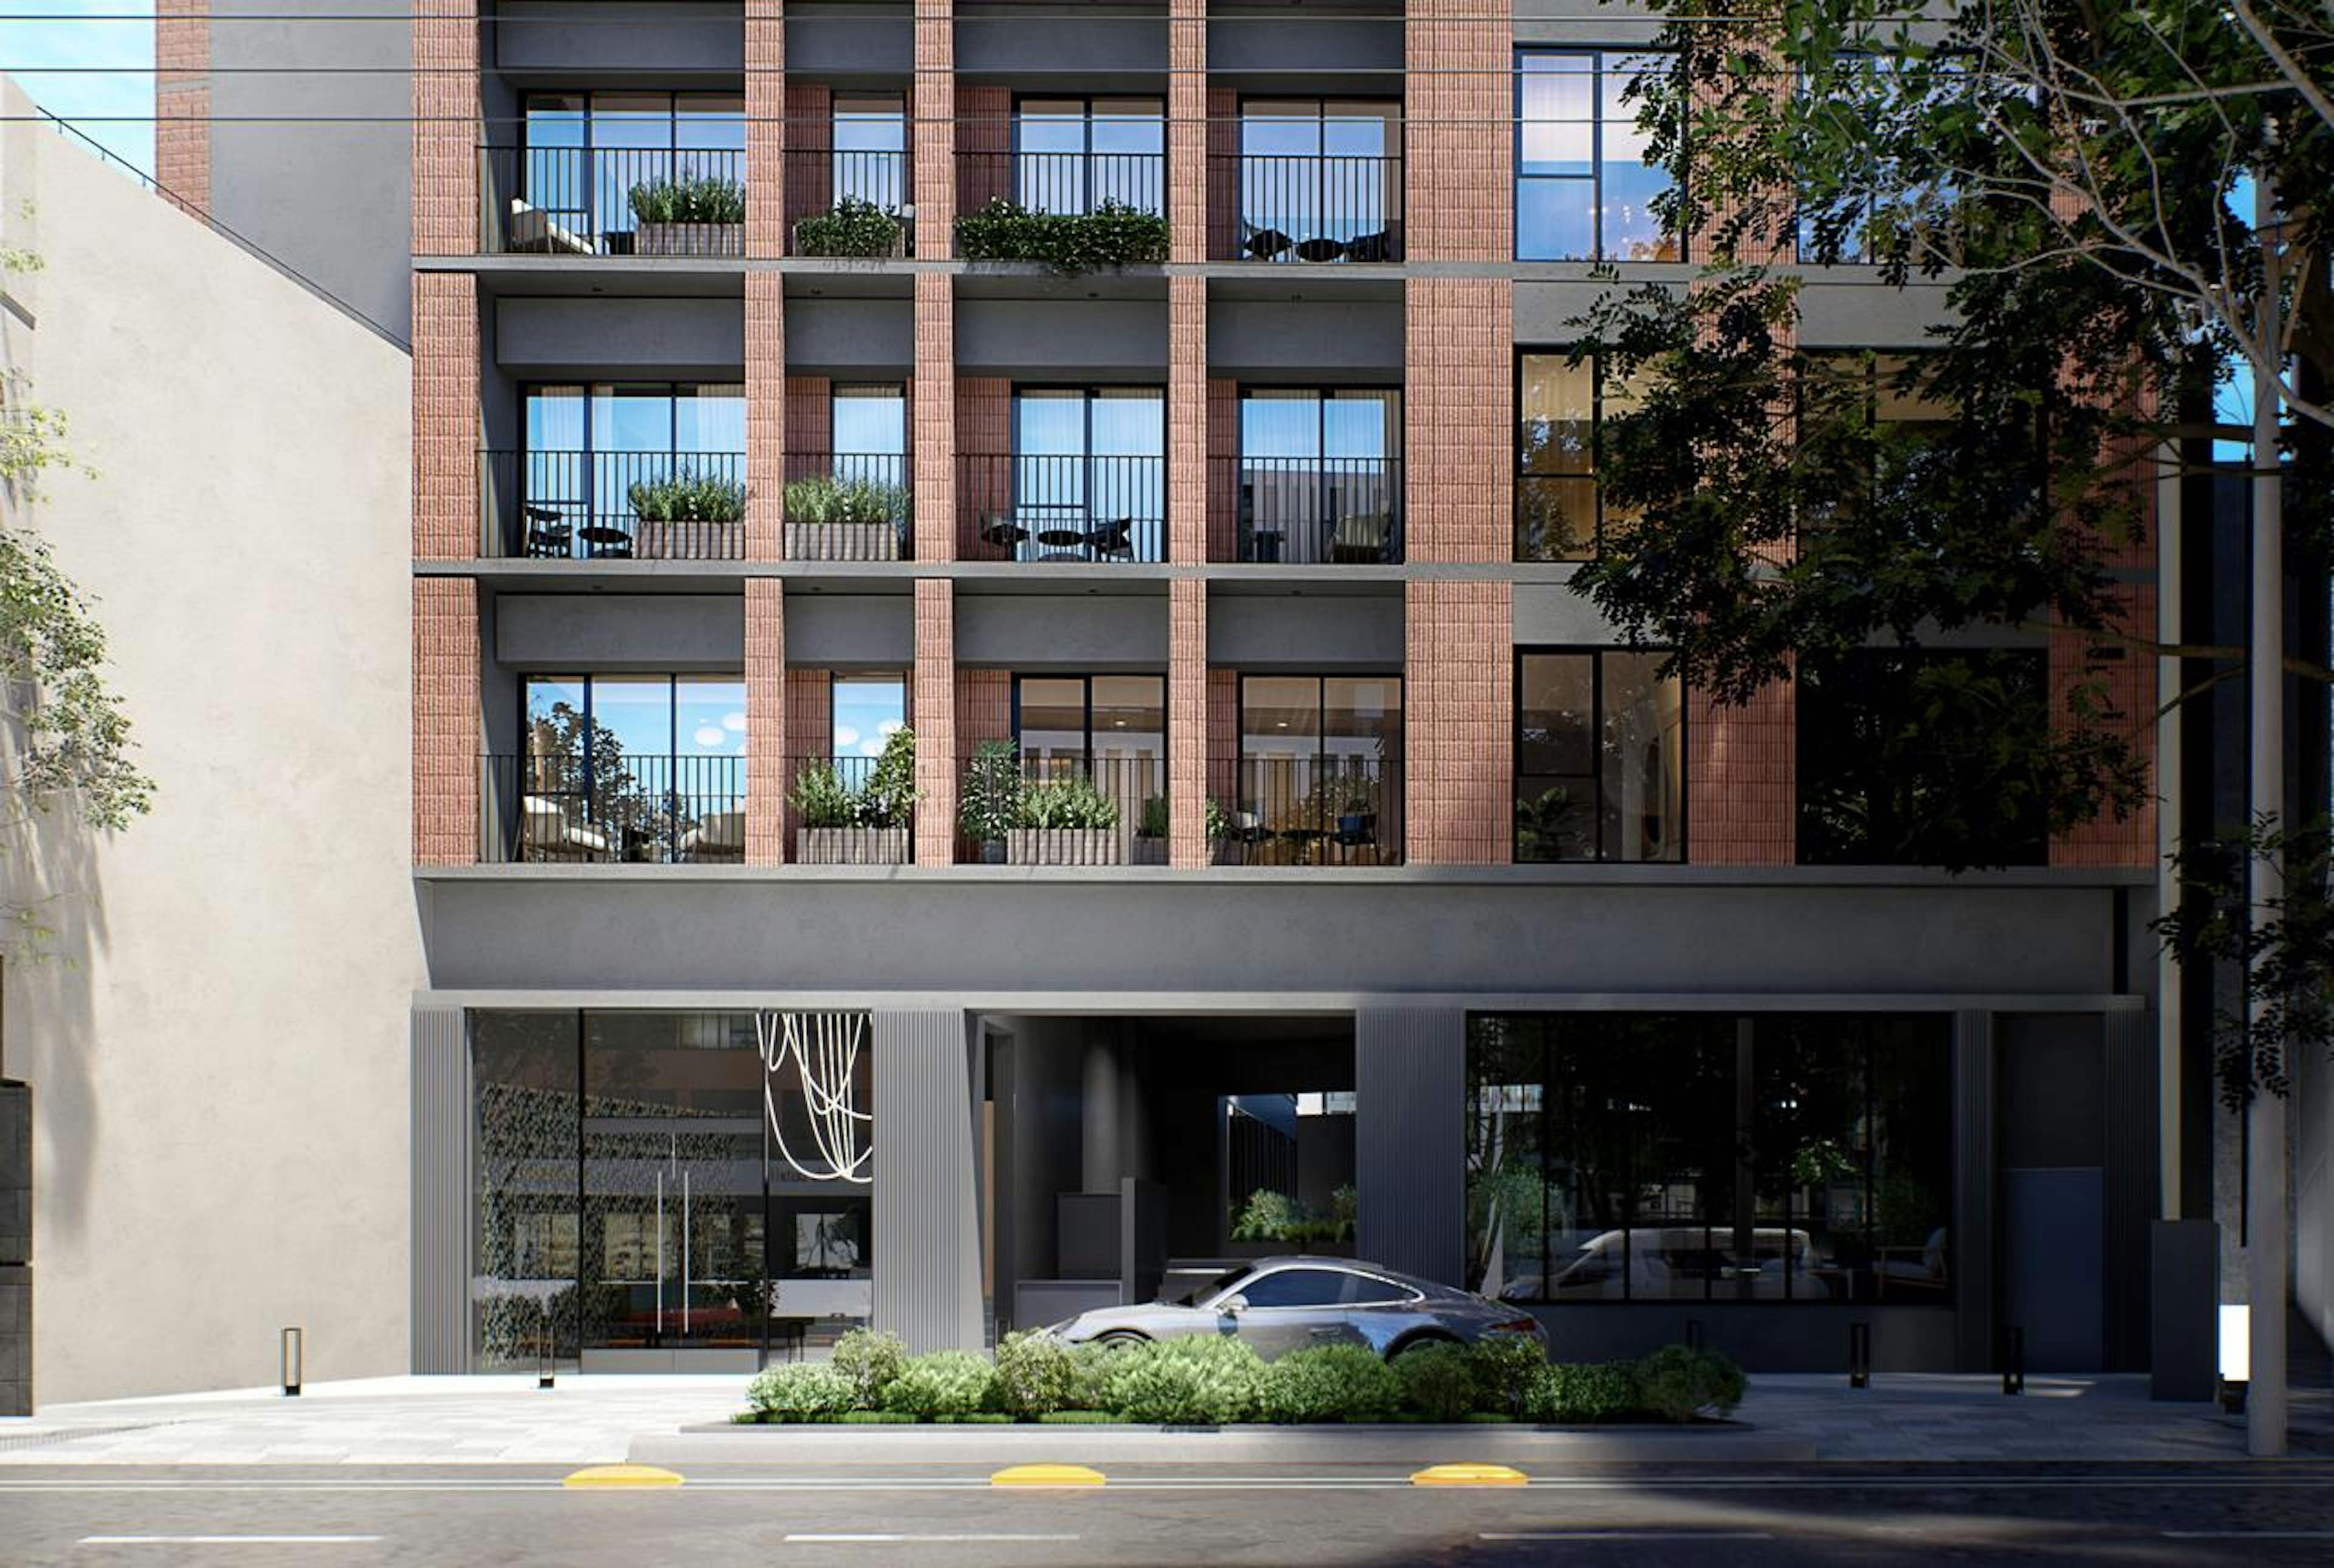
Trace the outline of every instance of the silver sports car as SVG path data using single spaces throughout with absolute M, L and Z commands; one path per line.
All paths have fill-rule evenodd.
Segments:
M 1547 1342 L 1540 1321 L 1516 1306 L 1368 1264 L 1324 1257 L 1278 1256 L 1241 1265 L 1172 1300 L 1092 1310 L 1052 1326 L 1050 1332 L 1067 1342 L 1116 1343 L 1208 1333 L 1237 1335 L 1267 1359 L 1314 1345 L 1365 1345 L 1389 1358 L 1424 1342 L 1472 1342 L 1490 1334 L 1515 1334 Z

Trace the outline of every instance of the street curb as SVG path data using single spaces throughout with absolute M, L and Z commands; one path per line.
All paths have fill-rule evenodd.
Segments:
M 910 1465 L 925 1462 L 993 1464 L 1002 1457 L 1035 1455 L 1082 1463 L 1228 1464 L 1382 1464 L 1410 1468 L 1452 1462 L 1517 1463 L 1712 1461 L 1758 1463 L 1815 1461 L 1819 1456 L 1815 1439 L 1738 1426 L 1686 1430 L 1605 1431 L 1469 1424 L 1375 1427 L 1248 1427 L 1226 1429 L 1018 1424 L 956 1427 L 758 1426 L 708 1427 L 633 1436 L 628 1461 L 684 1468 L 690 1464 L 825 1465 Z

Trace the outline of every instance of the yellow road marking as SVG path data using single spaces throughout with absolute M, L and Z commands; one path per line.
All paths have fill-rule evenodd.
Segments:
M 1522 1486 L 1529 1479 L 1522 1472 L 1506 1466 L 1477 1463 L 1454 1463 L 1432 1466 L 1414 1473 L 1410 1479 L 1414 1486 Z
M 588 1467 L 564 1477 L 564 1486 L 573 1488 L 631 1488 L 679 1486 L 684 1478 L 676 1472 L 656 1467 L 625 1464 Z
M 1100 1486 L 1106 1483 L 1102 1472 L 1084 1466 L 1053 1463 L 1035 1463 L 1013 1466 L 991 1474 L 990 1484 L 997 1486 Z

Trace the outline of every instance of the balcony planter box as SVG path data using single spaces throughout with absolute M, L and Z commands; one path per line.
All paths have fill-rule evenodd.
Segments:
M 664 560 L 734 560 L 743 558 L 743 523 L 688 520 L 682 521 L 641 521 L 635 524 L 632 553 L 636 559 Z
M 693 223 L 641 223 L 633 231 L 633 255 L 648 256 L 738 257 L 743 255 L 743 225 Z
M 1061 866 L 1114 865 L 1125 862 L 1125 844 L 1118 830 L 1013 829 L 1007 835 L 1008 860 L 1012 864 Z
M 1139 835 L 1133 841 L 1131 863 L 1140 865 L 1164 865 L 1169 863 L 1168 841 L 1163 837 Z
M 902 828 L 803 828 L 796 832 L 796 862 L 807 865 L 902 865 L 909 863 L 910 829 Z
M 900 527 L 892 522 L 826 524 L 804 524 L 789 522 L 783 526 L 783 547 L 786 561 L 893 562 L 901 559 Z

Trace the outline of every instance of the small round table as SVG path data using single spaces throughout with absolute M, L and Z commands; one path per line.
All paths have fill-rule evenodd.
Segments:
M 609 524 L 587 524 L 577 531 L 577 537 L 589 546 L 591 554 L 597 556 L 629 556 L 632 551 L 632 536 L 630 531 Z
M 1038 543 L 1054 553 L 1044 558 L 1050 560 L 1077 560 L 1087 541 L 1087 535 L 1082 528 L 1055 526 L 1040 530 L 1036 536 Z

